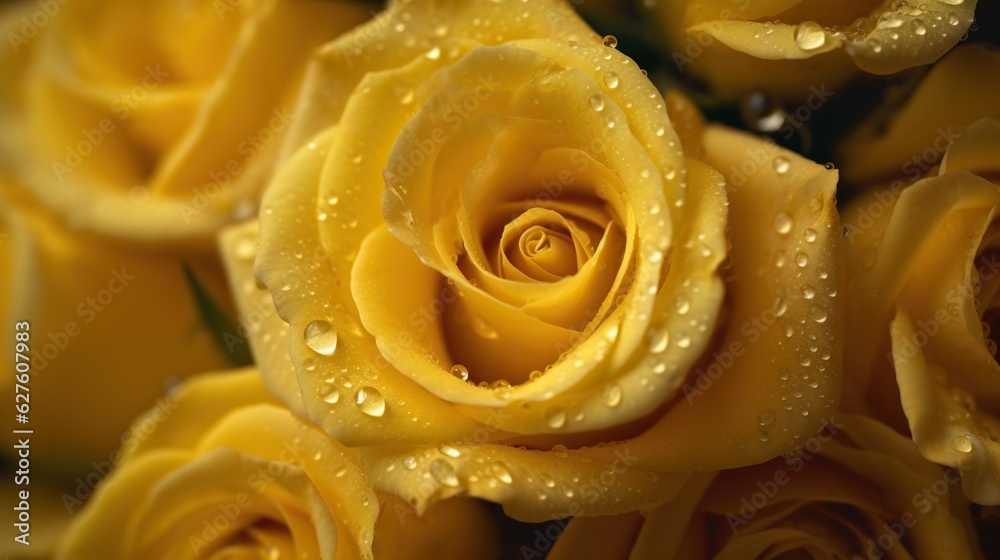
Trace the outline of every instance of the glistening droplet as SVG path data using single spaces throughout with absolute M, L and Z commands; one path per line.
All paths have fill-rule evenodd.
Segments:
M 797 26 L 794 33 L 794 39 L 799 48 L 806 51 L 818 49 L 825 44 L 826 36 L 824 29 L 817 23 L 810 21 L 806 21 Z
M 358 392 L 356 398 L 356 403 L 360 410 L 365 414 L 374 417 L 380 417 L 384 415 L 386 408 L 386 403 L 381 393 L 376 389 L 372 387 L 363 387 Z
M 328 356 L 332 355 L 336 349 L 338 339 L 337 334 L 329 322 L 322 320 L 316 320 L 309 323 L 304 330 L 304 338 L 308 347 L 317 353 Z

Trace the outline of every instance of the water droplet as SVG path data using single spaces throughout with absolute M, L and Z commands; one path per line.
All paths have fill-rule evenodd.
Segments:
M 442 485 L 455 488 L 459 486 L 459 479 L 456 471 L 453 465 L 449 462 L 443 459 L 436 459 L 430 463 L 429 471 L 432 477 Z
M 774 410 L 769 408 L 764 410 L 758 414 L 757 418 L 758 422 L 761 426 L 768 426 L 772 424 L 775 420 L 776 416 Z
M 810 310 L 809 316 L 816 322 L 821 323 L 825 322 L 827 318 L 827 314 L 826 310 L 818 306 L 813 306 Z
M 795 258 L 796 265 L 801 268 L 807 267 L 809 260 L 808 255 L 804 253 L 798 253 Z
M 339 390 L 333 389 L 325 396 L 323 400 L 328 403 L 333 404 L 338 402 L 340 397 Z
M 459 450 L 452 446 L 448 444 L 443 444 L 439 446 L 439 451 L 446 456 L 454 458 L 458 458 L 461 454 Z
M 546 423 L 550 428 L 559 429 L 565 426 L 566 422 L 566 413 L 563 408 L 556 406 L 546 410 L 545 417 Z
M 610 407 L 616 407 L 622 402 L 622 388 L 617 384 L 611 384 L 606 387 L 603 392 L 603 398 L 606 405 Z
M 799 24 L 796 28 L 794 34 L 795 41 L 799 48 L 806 51 L 818 49 L 825 44 L 826 36 L 825 30 L 817 23 L 811 21 L 807 21 Z
M 612 35 L 608 35 L 604 37 L 603 44 L 608 47 L 612 48 L 616 48 L 618 44 L 618 41 L 616 37 Z
M 619 76 L 614 72 L 607 72 L 604 77 L 604 82 L 609 88 L 614 89 L 618 87 L 619 81 Z
M 413 102 L 415 96 L 415 92 L 413 88 L 404 85 L 396 86 L 395 92 L 398 100 L 404 105 Z
M 588 101 L 590 107 L 596 111 L 603 111 L 605 104 L 604 95 L 600 94 L 595 94 L 590 97 Z
M 800 288 L 800 292 L 803 298 L 808 299 L 813 299 L 816 294 L 815 289 L 809 285 L 804 285 Z
M 404 458 L 402 462 L 403 466 L 408 470 L 414 470 L 417 466 L 417 461 L 415 457 L 411 455 Z
M 669 343 L 669 332 L 660 328 L 654 328 L 647 334 L 647 347 L 650 352 L 657 353 L 663 352 L 667 347 Z
M 774 313 L 776 317 L 781 317 L 787 312 L 788 308 L 787 302 L 781 297 L 777 297 L 775 300 L 773 308 L 774 308 Z
M 951 441 L 952 448 L 956 451 L 962 453 L 971 453 L 973 448 L 972 442 L 970 440 L 966 435 L 956 435 Z
M 921 36 L 926 34 L 927 30 L 925 23 L 919 19 L 914 19 L 911 24 L 911 26 L 913 29 L 914 33 Z
M 804 231 L 804 235 L 805 239 L 808 243 L 812 243 L 816 241 L 818 234 L 814 229 L 810 228 L 806 228 Z
M 450 371 L 453 376 L 466 382 L 469 378 L 469 371 L 464 365 L 456 364 L 451 367 Z
M 774 221 L 774 227 L 778 234 L 785 235 L 791 231 L 794 224 L 794 220 L 788 213 L 782 212 L 777 214 Z
M 314 351 L 325 356 L 329 356 L 333 354 L 336 349 L 338 337 L 331 324 L 323 320 L 316 320 L 309 323 L 304 330 L 304 336 L 307 346 Z
M 785 173 L 789 170 L 790 166 L 790 161 L 786 158 L 782 156 L 778 156 L 773 159 L 772 164 L 773 168 L 776 173 L 780 175 Z
M 490 469 L 493 476 L 505 484 L 512 484 L 513 480 L 511 474 L 504 463 L 498 461 L 491 465 Z
M 941 2 L 945 4 L 956 6 L 963 4 L 964 0 L 938 0 Z
M 765 442 L 769 441 L 769 435 L 765 432 L 761 431 L 759 437 L 761 442 Z
M 679 332 L 677 336 L 677 345 L 682 348 L 686 348 L 690 347 L 692 341 L 691 340 L 690 336 L 683 332 Z
M 690 309 L 690 301 L 688 297 L 684 294 L 680 294 L 676 296 L 674 304 L 675 308 L 679 314 L 683 315 L 687 313 Z
M 356 402 L 359 408 L 364 414 L 375 417 L 379 417 L 383 416 L 386 408 L 386 403 L 381 393 L 376 389 L 372 387 L 363 387 L 358 392 L 356 398 Z

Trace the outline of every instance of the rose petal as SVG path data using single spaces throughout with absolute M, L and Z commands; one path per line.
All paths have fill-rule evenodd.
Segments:
M 984 116 L 1000 117 L 1000 103 L 995 96 L 985 95 L 981 92 L 1000 90 L 1000 53 L 984 44 L 972 44 L 957 48 L 933 67 L 902 107 L 894 112 L 888 122 L 883 119 L 872 119 L 840 143 L 838 162 L 842 164 L 845 181 L 855 185 L 863 185 L 882 178 L 903 175 L 916 180 L 942 157 L 959 132 L 955 127 L 970 124 Z M 955 88 L 955 84 L 965 83 L 974 78 L 976 87 Z

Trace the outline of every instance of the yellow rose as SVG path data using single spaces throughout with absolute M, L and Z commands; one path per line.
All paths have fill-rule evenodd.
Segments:
M 977 0 L 943 0 L 915 3 L 861 0 L 833 3 L 816 0 L 661 0 L 655 3 L 655 15 L 663 28 L 672 61 L 679 72 L 690 72 L 718 92 L 729 95 L 760 91 L 783 98 L 803 99 L 816 94 L 818 88 L 836 91 L 863 71 L 878 74 L 888 74 L 912 67 L 932 63 L 958 43 L 973 21 Z
M 351 2 L 269 0 L 177 2 L 166 0 L 146 2 L 85 0 L 49 3 L 25 2 L 12 8 L 4 20 L 4 35 L 12 45 L 0 57 L 0 67 L 8 79 L 2 90 L 3 110 L 0 114 L 0 146 L 4 151 L 4 168 L 47 207 L 72 226 L 135 241 L 209 240 L 222 224 L 254 215 L 259 194 L 279 153 L 277 140 L 287 128 L 294 92 L 310 50 L 363 21 L 366 11 Z
M 69 559 L 162 558 L 166 559 L 242 557 L 351 559 L 372 558 L 373 549 L 380 558 L 487 557 L 496 547 L 494 528 L 482 506 L 466 499 L 442 503 L 427 520 L 414 520 L 408 528 L 390 508 L 395 504 L 389 499 L 379 519 L 380 500 L 349 450 L 277 404 L 266 392 L 255 369 L 198 377 L 172 395 L 172 408 L 151 411 L 136 422 L 136 426 L 152 423 L 156 428 L 144 431 L 146 437 L 125 450 L 124 462 L 101 486 L 67 531 L 55 557 Z M 445 543 L 444 534 L 453 537 L 444 547 L 432 549 L 431 544 Z
M 0 316 L 6 338 L 12 340 L 14 322 L 30 321 L 33 405 L 30 426 L 45 432 L 48 444 L 37 453 L 85 463 L 108 458 L 131 419 L 155 401 L 167 379 L 232 365 L 213 338 L 191 285 L 195 280 L 222 315 L 234 314 L 218 258 L 208 243 L 220 225 L 252 212 L 277 153 L 275 135 L 287 126 L 271 110 L 286 114 L 310 49 L 363 20 L 364 9 L 344 2 L 245 1 L 241 2 L 51 1 L 6 5 L 0 26 L 9 45 L 0 54 L 0 203 L 5 207 L 10 229 L 3 241 Z M 2 386 L 13 402 L 14 382 L 8 375 Z M 12 346 L 5 345 L 0 357 L 13 364 Z
M 839 228 L 833 197 L 837 174 L 748 135 L 700 124 L 695 110 L 681 102 L 676 135 L 660 95 L 630 59 L 606 45 L 562 2 L 396 2 L 374 20 L 327 46 L 313 64 L 303 98 L 303 147 L 281 170 L 265 196 L 256 271 L 270 293 L 256 287 L 251 272 L 257 235 L 252 225 L 234 229 L 223 237 L 229 270 L 258 362 L 270 388 L 333 436 L 358 451 L 377 488 L 404 498 L 420 512 L 440 498 L 466 493 L 503 504 L 508 514 L 523 520 L 616 513 L 664 503 L 692 471 L 754 464 L 789 450 L 836 406 L 840 375 Z M 325 116 L 329 107 L 346 107 L 337 126 Z M 272 297 L 283 323 L 269 311 Z
M 981 559 L 970 517 L 960 493 L 952 490 L 960 475 L 952 469 L 943 470 L 923 459 L 908 439 L 870 418 L 846 415 L 838 418 L 810 439 L 792 456 L 741 469 L 696 475 L 673 501 L 644 518 L 636 512 L 611 518 L 577 519 L 570 523 L 547 558 L 553 560 L 614 557 L 636 559 L 747 559 L 788 557 L 817 558 L 846 558 Z
M 1000 120 L 980 116 L 998 114 L 995 97 L 980 94 L 979 82 L 995 79 L 1000 69 L 1000 53 L 979 46 L 960 49 L 941 62 L 884 128 L 886 138 L 869 138 L 867 145 L 886 158 L 879 162 L 855 152 L 850 154 L 867 165 L 859 177 L 878 177 L 875 186 L 850 202 L 844 214 L 847 234 L 848 297 L 847 385 L 856 389 L 844 393 L 845 408 L 878 417 L 911 435 L 926 459 L 963 470 L 965 494 L 980 504 L 1000 505 L 1000 408 L 992 400 L 1000 373 L 996 360 L 995 323 L 996 287 L 1000 281 L 995 214 L 1000 205 Z M 903 149 L 887 142 L 900 137 L 916 138 L 902 142 Z M 923 148 L 901 151 L 919 142 L 926 142 Z M 955 83 L 977 84 L 956 90 Z M 944 104 L 945 90 L 953 93 Z

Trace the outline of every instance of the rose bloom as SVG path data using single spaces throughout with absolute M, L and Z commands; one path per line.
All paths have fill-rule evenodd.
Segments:
M 7 47 L 0 54 L 0 200 L 6 237 L 0 240 L 3 332 L 12 340 L 14 322 L 31 322 L 33 427 L 46 432 L 49 444 L 38 453 L 59 453 L 59 461 L 100 459 L 119 445 L 122 429 L 161 393 L 166 379 L 229 366 L 231 356 L 212 339 L 199 297 L 214 301 L 218 316 L 235 314 L 212 240 L 220 225 L 255 214 L 259 194 L 275 161 L 305 60 L 313 48 L 363 20 L 365 9 L 343 2 L 246 1 L 242 2 L 108 1 L 6 3 L 0 23 Z M 6 345 L 2 358 L 13 364 L 12 346 Z M 12 400 L 13 381 L 3 383 Z
M 515 518 L 532 521 L 571 515 L 605 515 L 659 505 L 673 496 L 691 472 L 753 464 L 783 453 L 814 432 L 837 403 L 843 318 L 839 301 L 841 232 L 833 199 L 837 173 L 756 138 L 703 123 L 687 101 L 674 100 L 672 127 L 663 99 L 633 61 L 605 44 L 562 2 L 396 2 L 372 21 L 326 46 L 313 61 L 298 113 L 301 148 L 269 186 L 261 212 L 259 253 L 254 225 L 231 230 L 223 238 L 230 274 L 267 386 L 357 453 L 377 489 L 405 498 L 419 513 L 443 497 L 466 494 L 498 502 Z
M 968 510 L 957 487 L 960 477 L 954 469 L 942 469 L 922 458 L 911 441 L 870 418 L 846 415 L 836 419 L 809 440 L 793 455 L 746 468 L 696 475 L 673 501 L 645 516 L 635 513 L 606 518 L 578 519 L 571 522 L 559 538 L 548 557 L 552 560 L 580 558 L 681 559 L 850 558 L 981 559 Z M 525 558 L 536 557 L 522 549 Z
M 660 0 L 654 3 L 654 16 L 664 31 L 671 58 L 679 72 L 690 72 L 721 94 L 735 94 L 760 91 L 776 96 L 796 100 L 810 99 L 821 88 L 836 91 L 863 71 L 876 74 L 888 74 L 916 66 L 932 63 L 956 45 L 969 28 L 974 18 L 976 0 L 945 0 L 926 2 L 884 2 L 880 0 L 855 0 L 833 3 L 816 0 L 694 0 Z
M 180 559 L 238 557 L 355 559 L 386 558 L 491 558 L 497 548 L 495 528 L 482 504 L 462 499 L 443 502 L 423 520 L 401 518 L 390 508 L 396 502 L 376 495 L 351 452 L 302 419 L 276 404 L 262 385 L 256 369 L 197 376 L 171 395 L 172 407 L 166 411 L 153 410 L 136 421 L 136 426 L 151 422 L 155 426 L 141 443 L 126 450 L 121 466 L 101 486 L 70 527 L 59 546 L 56 558 L 76 559 L 105 558 Z
M 926 459 L 962 470 L 965 495 L 979 504 L 1000 505 L 1000 409 L 994 399 L 1000 373 L 996 360 L 997 290 L 1000 274 L 996 213 L 1000 205 L 1000 121 L 983 115 L 1000 115 L 1000 103 L 985 92 L 1000 85 L 1000 52 L 980 46 L 960 48 L 941 61 L 875 135 L 866 127 L 853 136 L 859 142 L 844 153 L 846 158 L 859 161 L 858 178 L 872 180 L 871 187 L 851 200 L 845 212 L 848 275 L 847 384 L 856 390 L 844 393 L 844 407 L 880 417 L 911 436 Z

